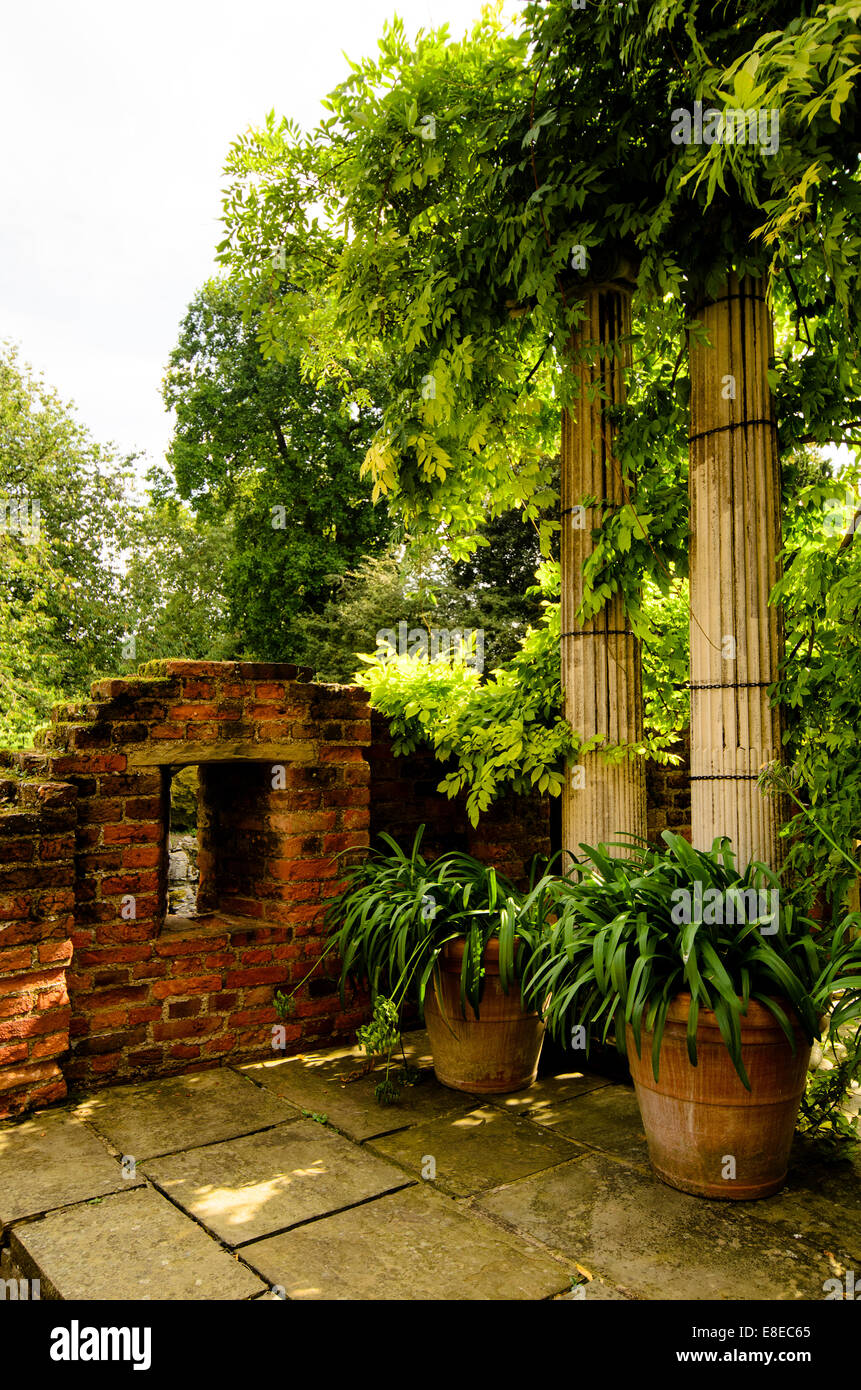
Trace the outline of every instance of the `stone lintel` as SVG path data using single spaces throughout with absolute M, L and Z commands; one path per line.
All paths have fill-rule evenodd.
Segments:
M 317 745 L 309 741 L 261 742 L 256 743 L 250 740 L 220 740 L 211 742 L 195 742 L 180 740 L 162 740 L 130 750 L 127 755 L 127 765 L 129 770 L 154 766 L 175 765 L 195 765 L 203 763 L 251 761 L 269 763 L 307 763 L 313 761 L 317 753 Z

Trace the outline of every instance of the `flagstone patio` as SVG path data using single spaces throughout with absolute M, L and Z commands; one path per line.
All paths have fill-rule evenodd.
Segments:
M 105 1089 L 0 1126 L 0 1277 L 39 1278 L 42 1298 L 136 1300 L 377 1299 L 822 1300 L 824 1280 L 861 1268 L 861 1163 L 822 1164 L 798 1149 L 785 1190 L 757 1204 L 704 1201 L 670 1189 L 653 1179 L 632 1088 L 608 1076 L 572 1070 L 543 1076 L 530 1090 L 493 1099 L 446 1090 L 434 1079 L 425 1033 L 408 1038 L 408 1054 L 421 1076 L 398 1106 L 380 1107 L 372 1094 L 377 1075 L 344 1080 L 362 1065 L 358 1050 L 342 1049 Z

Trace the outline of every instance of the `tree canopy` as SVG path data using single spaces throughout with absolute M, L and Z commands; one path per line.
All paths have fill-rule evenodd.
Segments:
M 841 594 L 852 548 L 824 534 L 821 490 L 830 470 L 809 445 L 859 440 L 859 68 L 861 3 L 818 4 L 763 0 L 733 8 L 697 0 L 634 0 L 628 5 L 550 0 L 527 5 L 517 33 L 490 6 L 469 36 L 452 44 L 446 30 L 421 33 L 410 43 L 399 20 L 386 27 L 375 57 L 350 64 L 350 76 L 327 98 L 328 117 L 309 133 L 274 115 L 235 142 L 228 159 L 221 258 L 236 279 L 248 314 L 257 315 L 262 350 L 274 358 L 298 347 L 306 372 L 331 377 L 336 350 L 377 362 L 386 374 L 383 416 L 364 460 L 376 495 L 388 498 L 411 530 L 442 537 L 457 558 L 474 548 L 481 520 L 517 507 L 543 526 L 543 550 L 549 554 L 553 484 L 547 465 L 571 384 L 571 336 L 580 316 L 578 286 L 624 272 L 637 277 L 628 404 L 616 414 L 615 456 L 626 485 L 627 502 L 605 510 L 585 576 L 584 618 L 621 588 L 656 689 L 680 716 L 678 626 L 664 617 L 683 596 L 687 559 L 688 344 L 702 303 L 731 269 L 763 278 L 774 310 L 777 338 L 771 378 L 781 448 L 786 563 L 810 535 L 824 567 L 794 566 L 787 669 L 790 740 L 824 749 L 810 722 L 797 661 L 816 657 L 792 627 L 825 600 L 824 571 Z M 769 142 L 673 138 L 695 112 L 763 111 L 771 123 Z M 524 694 L 538 692 L 540 662 L 519 670 Z M 539 785 L 552 764 L 528 767 L 512 760 L 512 776 L 526 770 Z M 848 651 L 835 636 L 832 675 L 841 677 Z M 508 719 L 495 752 L 519 745 Z
M 384 418 L 365 461 L 378 493 L 393 494 L 410 523 L 442 527 L 455 547 L 471 535 L 487 509 L 546 503 L 547 476 L 539 461 L 555 433 L 566 390 L 565 348 L 578 315 L 577 282 L 612 272 L 623 256 L 638 266 L 636 349 L 653 363 L 647 401 L 633 392 L 618 450 L 621 466 L 637 481 L 641 514 L 660 517 L 649 501 L 667 475 L 685 401 L 685 312 L 733 266 L 768 275 L 775 302 L 800 340 L 787 343 L 774 371 L 782 444 L 839 439 L 857 412 L 858 387 L 859 235 L 857 61 L 859 4 L 788 5 L 766 0 L 739 9 L 677 0 L 573 6 L 565 0 L 527 6 L 520 33 L 508 33 L 495 7 L 461 43 L 449 43 L 446 30 L 420 35 L 412 46 L 398 20 L 385 30 L 377 58 L 359 62 L 326 102 L 332 115 L 309 135 L 270 112 L 264 127 L 236 141 L 228 163 L 223 259 L 241 279 L 247 303 L 260 307 L 263 350 L 276 353 L 297 333 L 313 342 L 309 361 L 324 369 L 335 337 L 361 351 L 384 351 L 389 372 Z M 779 110 L 779 146 L 772 155 L 749 143 L 673 144 L 671 113 L 695 102 Z M 285 314 L 278 287 L 285 279 L 305 291 Z M 661 554 L 660 525 L 655 521 L 650 546 Z M 277 247 L 284 270 L 271 269 Z
M 18 358 L 17 350 L 5 344 L 0 355 L 0 653 L 0 742 L 17 744 L 48 716 L 52 703 L 121 663 L 124 633 L 118 557 L 130 534 L 125 499 L 129 464 L 96 444 L 57 395 Z
M 237 635 L 239 650 L 263 659 L 303 659 L 296 623 L 300 615 L 322 611 L 338 577 L 368 556 L 379 554 L 396 533 L 386 507 L 370 507 L 370 485 L 360 478 L 361 465 L 380 416 L 370 391 L 374 383 L 368 371 L 347 396 L 332 383 L 311 381 L 301 373 L 297 353 L 266 359 L 258 346 L 255 320 L 245 323 L 234 285 L 214 279 L 197 294 L 184 318 L 164 383 L 165 403 L 176 410 L 176 426 L 167 461 L 173 475 L 156 490 L 167 496 L 174 490 L 203 517 L 229 525 L 233 542 L 224 551 L 224 585 L 229 606 L 228 624 Z

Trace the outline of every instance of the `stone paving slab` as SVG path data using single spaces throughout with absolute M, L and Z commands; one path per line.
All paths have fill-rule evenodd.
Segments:
M 524 1115 L 539 1123 L 553 1123 L 553 1119 L 563 1102 L 586 1093 L 609 1086 L 610 1082 L 602 1076 L 574 1070 L 538 1078 L 529 1089 L 505 1095 L 484 1097 L 486 1102 L 497 1106 L 512 1115 Z
M 410 1065 L 432 1068 L 433 1062 L 433 1057 L 428 1034 L 426 1029 L 419 1029 L 402 1035 L 403 1051 Z
M 596 1153 L 588 1153 L 563 1166 L 478 1197 L 476 1206 L 537 1238 L 633 1298 L 653 1300 L 787 1300 L 823 1298 L 823 1281 L 834 1274 L 827 1255 L 750 1219 L 752 1203 L 714 1202 L 678 1192 L 630 1166 Z
M 298 1111 L 227 1067 L 95 1092 L 77 1104 L 75 1113 L 85 1118 L 122 1154 L 134 1157 L 138 1162 L 155 1156 L 228 1139 L 298 1118 Z
M 305 1070 L 330 1079 L 340 1077 L 366 1065 L 368 1057 L 359 1044 L 335 1048 L 315 1049 L 272 1060 L 301 1063 Z M 422 1029 L 402 1034 L 403 1054 L 411 1065 L 432 1069 L 433 1059 L 427 1030 Z M 382 1072 L 385 1068 L 380 1060 L 374 1059 L 375 1069 Z
M 528 1120 L 511 1117 L 493 1106 L 484 1106 L 459 1115 L 438 1119 L 373 1141 L 367 1146 L 424 1177 L 422 1170 L 428 1157 L 433 1158 L 435 1166 L 434 1186 L 455 1196 L 465 1196 L 485 1190 L 566 1161 L 577 1151 L 568 1141 L 534 1125 Z
M 635 1097 L 629 1085 L 572 1068 L 511 1096 L 479 1097 L 444 1089 L 432 1075 L 426 1033 L 407 1037 L 408 1058 L 424 1075 L 399 1106 L 381 1107 L 372 1094 L 381 1069 L 345 1086 L 342 1079 L 366 1060 L 358 1048 L 346 1048 L 97 1091 L 81 1100 L 0 1125 L 0 1267 L 5 1277 L 40 1278 L 43 1298 L 180 1299 L 358 1299 L 581 1300 L 570 1278 L 586 1273 L 581 1301 L 823 1299 L 825 1280 L 861 1268 L 861 1159 L 825 1164 L 797 1142 L 787 1186 L 773 1198 L 747 1203 L 705 1201 L 667 1188 L 652 1176 Z M 125 1153 L 138 1161 L 137 1179 L 124 1179 L 117 1156 Z M 302 1117 L 302 1110 L 325 1114 L 345 1134 Z M 436 1161 L 435 1181 L 420 1180 L 428 1156 Z
M 648 1148 L 635 1093 L 631 1087 L 609 1085 L 555 1105 L 532 1115 L 533 1121 L 579 1144 L 594 1147 L 637 1164 L 645 1169 L 649 1168 Z
M 242 1254 L 268 1281 L 283 1288 L 288 1298 L 299 1300 L 458 1300 L 533 1300 L 550 1298 L 570 1288 L 570 1277 L 575 1273 L 519 1237 L 465 1211 L 459 1204 L 420 1187 L 408 1189 L 247 1247 Z
M 143 1187 L 131 1192 L 112 1195 L 90 1203 L 53 1212 L 41 1220 L 14 1227 L 11 1234 L 11 1257 L 24 1271 L 41 1277 L 43 1298 L 164 1301 L 249 1299 L 264 1290 L 260 1280 L 154 1189 Z
M 176 1202 L 232 1248 L 408 1185 L 408 1175 L 318 1123 L 303 1119 L 257 1134 L 147 1162 L 145 1172 Z
M 34 1118 L 0 1125 L 0 1236 L 6 1226 L 18 1220 L 43 1214 L 53 1209 L 135 1186 L 136 1180 L 123 1178 L 121 1166 L 87 1125 L 67 1108 L 38 1113 Z
M 757 1201 L 751 1213 L 755 1220 L 779 1229 L 791 1238 L 800 1235 L 810 1242 L 843 1256 L 861 1276 L 861 1157 L 833 1162 L 817 1161 L 808 1156 L 797 1145 L 785 1187 L 773 1197 Z
M 393 1105 L 380 1105 L 373 1094 L 383 1072 L 378 1071 L 345 1084 L 341 1079 L 351 1071 L 350 1059 L 338 1059 L 334 1062 L 313 1060 L 303 1057 L 246 1065 L 241 1071 L 279 1097 L 306 1111 L 325 1115 L 329 1122 L 351 1139 L 361 1141 L 395 1131 L 431 1118 L 464 1112 L 477 1104 L 477 1097 L 449 1089 L 437 1082 L 432 1071 L 423 1069 L 418 1085 L 403 1088 L 400 1101 Z

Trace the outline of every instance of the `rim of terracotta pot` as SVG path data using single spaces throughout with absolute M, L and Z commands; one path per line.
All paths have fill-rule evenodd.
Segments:
M 464 953 L 466 940 L 465 936 L 459 936 L 455 939 L 447 942 L 442 948 L 440 960 L 445 964 L 456 963 L 459 970 Z M 492 936 L 487 943 L 482 958 L 483 963 L 489 966 L 498 965 L 499 957 L 499 940 L 497 936 Z M 514 943 L 515 952 L 521 943 L 521 938 L 515 936 Z
M 742 1013 L 740 1021 L 744 1030 L 769 1029 L 779 1027 L 772 1013 L 757 1000 L 749 999 L 747 1013 Z M 686 1026 L 692 997 L 689 992 L 685 991 L 676 995 L 671 1002 L 667 1014 L 667 1023 L 680 1023 Z M 717 1017 L 714 1011 L 700 1006 L 697 1025 L 720 1031 Z M 783 1009 L 796 1031 L 803 1035 L 803 1030 L 788 1000 L 783 997 L 776 995 L 771 997 Z

